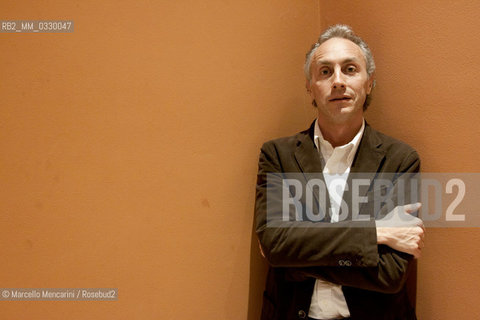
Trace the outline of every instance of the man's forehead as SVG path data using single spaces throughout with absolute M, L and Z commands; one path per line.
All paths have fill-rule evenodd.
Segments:
M 362 62 L 366 63 L 365 58 L 359 46 L 347 39 L 339 38 L 333 38 L 326 41 L 319 46 L 314 53 L 313 60 L 319 63 L 331 63 L 335 61 L 348 62 L 353 61 Z

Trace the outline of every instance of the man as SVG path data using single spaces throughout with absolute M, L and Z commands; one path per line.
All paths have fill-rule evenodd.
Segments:
M 263 304 L 262 319 L 399 319 L 406 320 L 415 319 L 415 258 L 419 257 L 424 244 L 424 230 L 422 221 L 412 215 L 421 207 L 419 203 L 394 201 L 395 207 L 383 205 L 377 209 L 378 190 L 389 190 L 390 194 L 413 193 L 410 175 L 419 172 L 420 162 L 417 152 L 406 144 L 377 132 L 364 121 L 363 114 L 369 103 L 374 83 L 375 64 L 368 45 L 346 25 L 335 25 L 325 31 L 307 55 L 305 69 L 307 89 L 318 112 L 318 117 L 307 130 L 290 137 L 282 138 L 265 143 L 261 149 L 256 192 L 255 223 L 261 251 L 270 264 Z M 392 184 L 378 188 L 371 182 L 363 198 L 355 194 L 353 180 L 356 173 L 384 180 L 388 176 Z M 319 208 L 313 216 L 310 208 L 314 202 L 306 190 L 311 190 Z M 302 184 L 290 186 L 285 183 L 292 173 Z M 405 178 L 406 184 L 398 183 Z

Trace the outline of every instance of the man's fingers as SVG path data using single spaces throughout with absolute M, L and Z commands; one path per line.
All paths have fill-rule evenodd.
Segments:
M 417 247 L 414 251 L 414 257 L 417 259 L 421 257 L 421 252 L 424 247 L 425 247 L 424 236 L 423 231 L 419 236 L 419 238 L 417 242 Z
M 416 250 L 414 254 L 414 256 L 417 260 L 418 259 L 421 257 L 421 250 Z
M 426 234 L 426 230 L 423 224 L 423 223 L 419 226 L 422 230 L 420 233 L 421 238 L 424 239 Z
M 409 213 L 409 214 L 413 213 L 417 211 L 421 208 L 422 204 L 420 202 L 416 202 L 418 203 L 404 205 L 404 208 L 405 212 Z
M 424 246 L 424 245 L 422 241 L 420 241 L 419 243 L 418 241 L 417 248 L 413 250 L 413 254 L 416 259 L 420 258 L 421 256 L 421 252 Z

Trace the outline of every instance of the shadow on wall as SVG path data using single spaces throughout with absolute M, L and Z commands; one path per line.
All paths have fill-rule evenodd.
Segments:
M 249 287 L 248 312 L 248 320 L 258 320 L 260 319 L 263 296 L 263 292 L 265 284 L 268 267 L 267 261 L 262 257 L 260 253 L 256 234 L 255 233 L 254 228 L 252 228 L 251 239 L 250 262 Z

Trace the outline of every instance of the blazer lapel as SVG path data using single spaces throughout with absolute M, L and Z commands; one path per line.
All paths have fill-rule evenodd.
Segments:
M 308 130 L 302 132 L 296 143 L 295 158 L 302 173 L 303 173 L 306 183 L 313 178 L 320 179 L 325 187 L 326 195 L 320 195 L 318 192 L 318 188 L 307 190 L 304 192 L 313 192 L 313 197 L 315 200 L 315 205 L 321 210 L 325 212 L 325 219 L 322 221 L 330 221 L 330 203 L 328 191 L 323 174 L 323 168 L 319 152 L 314 143 L 314 130 L 315 120 Z M 326 201 L 321 203 L 320 204 L 320 199 Z
M 352 219 L 352 179 L 369 179 L 370 185 L 368 189 L 364 188 L 359 192 L 359 196 L 362 197 L 366 195 L 368 191 L 372 188 L 373 182 L 381 167 L 385 157 L 385 152 L 382 148 L 382 142 L 375 130 L 373 130 L 366 122 L 364 133 L 351 167 L 350 173 L 347 180 L 348 189 L 345 190 L 343 197 L 344 201 L 347 203 L 348 211 L 348 219 Z
M 366 122 L 364 134 L 361 141 L 355 157 L 352 164 L 350 172 L 361 172 L 376 173 L 381 165 L 384 159 L 385 155 L 385 151 L 381 148 L 382 144 L 381 140 L 378 136 L 376 131 L 374 130 Z
M 302 132 L 299 136 L 296 143 L 295 157 L 302 173 L 322 173 L 323 169 L 321 163 L 321 161 L 318 150 L 314 143 L 314 130 L 315 120 L 308 130 Z

